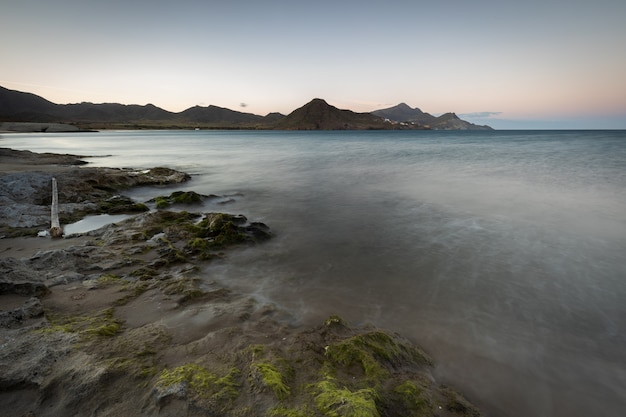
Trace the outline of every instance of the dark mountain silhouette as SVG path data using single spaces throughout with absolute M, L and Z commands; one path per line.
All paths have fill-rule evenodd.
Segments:
M 205 128 L 317 130 L 400 129 L 491 129 L 487 126 L 477 126 L 460 119 L 453 113 L 447 113 L 438 117 L 423 112 L 417 108 L 413 109 L 404 103 L 394 107 L 369 113 L 358 113 L 348 110 L 342 110 L 330 105 L 322 99 L 315 99 L 286 116 L 279 113 L 270 113 L 264 116 L 240 112 L 212 105 L 207 107 L 195 106 L 177 113 L 167 111 L 152 104 L 142 105 L 127 105 L 116 103 L 97 104 L 86 102 L 74 104 L 56 104 L 34 94 L 12 90 L 0 87 L 0 122 L 60 123 L 73 125 L 83 129 L 116 128 Z M 38 126 L 38 130 L 46 127 Z
M 180 121 L 184 121 L 192 123 L 216 124 L 225 126 L 234 125 L 258 123 L 262 123 L 264 121 L 264 117 L 248 113 L 237 112 L 226 108 L 211 105 L 207 107 L 195 106 L 178 113 L 176 119 Z
M 397 122 L 416 122 L 420 124 L 427 125 L 435 119 L 435 117 L 427 113 L 422 112 L 419 108 L 411 108 L 405 103 L 401 103 L 393 107 L 385 109 L 373 111 L 372 114 L 376 115 L 385 119 Z
M 138 105 L 125 105 L 114 103 L 95 104 L 85 102 L 77 104 L 60 105 L 51 102 L 33 94 L 11 90 L 0 87 L 0 121 L 58 122 L 70 122 L 75 123 L 88 122 L 109 122 L 122 123 L 141 120 L 170 120 L 174 118 L 175 114 L 159 108 L 151 104 L 142 106 Z
M 285 116 L 272 113 L 266 117 L 247 113 L 243 113 L 215 106 L 204 107 L 196 106 L 179 113 L 169 112 L 152 104 L 142 105 L 126 105 L 115 103 L 109 103 L 97 104 L 86 102 L 62 105 L 53 103 L 33 94 L 11 90 L 0 87 L 0 122 L 56 122 L 77 124 L 87 127 L 124 127 L 128 128 L 139 127 L 214 127 L 247 127 L 266 124 Z
M 416 123 L 431 129 L 442 130 L 490 130 L 493 128 L 486 126 L 476 125 L 461 119 L 453 113 L 446 113 L 437 117 L 427 113 L 423 112 L 418 108 L 412 108 L 405 103 L 401 103 L 393 107 L 374 111 L 371 113 L 394 122 L 401 123 Z
M 272 113 L 268 113 L 264 118 L 264 121 L 268 123 L 273 123 L 285 118 L 285 115 L 282 114 L 278 112 L 270 112 Z
M 342 110 L 330 105 L 322 99 L 316 98 L 302 107 L 298 108 L 274 125 L 276 129 L 295 130 L 352 130 L 375 129 L 390 129 L 391 125 L 387 123 L 381 118 L 370 113 L 356 113 L 349 110 Z
M 80 122 L 106 122 L 123 123 L 137 121 L 158 121 L 173 120 L 177 114 L 165 110 L 151 104 L 143 105 L 124 105 L 116 103 L 109 103 L 97 104 L 85 102 L 78 104 L 57 105 L 56 113 L 65 119 Z
M 37 95 L 29 93 L 15 91 L 0 87 L 0 120 L 5 121 L 50 121 L 45 118 L 54 116 L 50 116 L 54 111 L 57 105 Z
M 486 125 L 477 125 L 466 121 L 461 119 L 454 113 L 446 113 L 436 118 L 438 119 L 432 126 L 433 129 L 442 130 L 493 130 L 492 128 Z

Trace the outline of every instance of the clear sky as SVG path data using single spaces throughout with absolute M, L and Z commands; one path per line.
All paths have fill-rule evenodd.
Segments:
M 363 112 L 389 107 L 402 102 L 435 115 L 452 110 L 466 120 L 499 128 L 626 128 L 626 0 L 477 0 L 473 1 L 261 0 L 3 0 L 0 6 L 0 86 L 34 93 L 56 103 L 105 102 L 155 105 L 174 112 L 196 105 L 215 105 L 262 115 L 275 111 L 288 114 L 317 96 L 340 108 Z

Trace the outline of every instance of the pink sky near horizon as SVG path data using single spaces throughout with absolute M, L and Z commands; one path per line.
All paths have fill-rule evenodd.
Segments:
M 433 114 L 449 112 L 471 115 L 467 120 L 500 128 L 532 128 L 550 126 L 558 128 L 626 128 L 626 54 L 622 45 L 626 39 L 626 1 L 602 0 L 593 3 L 569 1 L 511 3 L 486 0 L 473 2 L 449 1 L 446 5 L 395 0 L 377 6 L 349 0 L 341 2 L 320 1 L 315 4 L 271 0 L 267 2 L 220 2 L 182 1 L 175 4 L 159 0 L 119 2 L 24 0 L 3 5 L 0 17 L 0 86 L 30 92 L 60 104 L 88 101 L 96 103 L 151 104 L 176 112 L 197 105 L 213 105 L 262 115 L 275 111 L 287 114 L 317 96 L 338 107 L 365 112 L 404 103 Z

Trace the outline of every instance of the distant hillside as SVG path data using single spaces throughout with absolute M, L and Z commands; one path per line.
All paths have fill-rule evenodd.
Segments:
M 248 113 L 237 112 L 229 109 L 211 105 L 207 107 L 195 106 L 177 114 L 176 120 L 192 123 L 228 126 L 260 123 L 264 123 L 264 117 Z
M 265 117 L 252 114 L 239 112 L 215 106 L 204 107 L 196 106 L 179 113 L 175 113 L 167 111 L 151 104 L 143 105 L 126 105 L 115 103 L 96 104 L 87 102 L 63 105 L 53 103 L 33 94 L 11 90 L 0 87 L 0 122 L 44 122 L 69 123 L 78 125 L 88 128 L 109 128 L 113 127 L 134 128 L 189 128 L 193 127 L 212 128 L 240 128 L 263 127 L 285 116 L 273 113 Z
M 143 105 L 126 105 L 115 103 L 109 103 L 97 104 L 85 102 L 77 104 L 57 105 L 55 113 L 66 120 L 76 122 L 97 122 L 126 123 L 152 121 L 170 121 L 176 119 L 176 114 L 165 110 L 151 104 Z
M 436 118 L 437 122 L 433 124 L 433 129 L 442 130 L 493 130 L 490 126 L 484 125 L 477 125 L 466 121 L 461 119 L 454 113 L 446 113 Z
M 39 96 L 29 93 L 15 91 L 0 87 L 0 121 L 33 121 L 48 122 L 50 118 L 54 119 L 53 113 L 57 105 Z
M 393 107 L 374 111 L 371 113 L 388 120 L 399 123 L 403 122 L 410 123 L 416 123 L 425 127 L 436 130 L 493 130 L 488 126 L 476 125 L 461 119 L 453 113 L 446 113 L 437 117 L 427 113 L 423 112 L 418 108 L 412 108 L 405 103 L 401 103 Z
M 354 130 L 377 129 L 390 129 L 392 126 L 381 118 L 370 113 L 356 113 L 349 110 L 342 110 L 330 105 L 322 99 L 317 98 L 295 110 L 283 119 L 277 122 L 273 127 L 277 129 L 294 130 Z
M 459 130 L 479 130 L 492 129 L 487 126 L 478 126 L 460 119 L 453 113 L 447 113 L 438 117 L 423 112 L 417 108 L 413 109 L 404 103 L 370 113 L 358 113 L 348 110 L 342 110 L 330 105 L 322 99 L 315 99 L 286 116 L 279 113 L 270 113 L 264 116 L 240 112 L 211 105 L 207 107 L 195 106 L 177 113 L 167 111 L 152 104 L 142 105 L 127 105 L 116 103 L 97 104 L 86 102 L 74 104 L 56 104 L 34 94 L 12 90 L 0 87 L 0 122 L 22 122 L 43 123 L 49 126 L 56 124 L 72 125 L 81 129 L 95 129 L 120 128 L 124 129 L 161 128 L 279 129 L 288 130 L 354 130 L 377 129 L 436 129 Z M 13 130 L 30 129 L 25 124 Z M 38 131 L 53 128 L 38 125 Z M 5 124 L 4 128 L 17 125 Z
M 425 125 L 429 125 L 437 118 L 429 114 L 423 112 L 418 108 L 410 108 L 405 102 L 393 107 L 385 109 L 373 111 L 372 114 L 373 114 L 388 120 L 398 122 L 413 122 Z

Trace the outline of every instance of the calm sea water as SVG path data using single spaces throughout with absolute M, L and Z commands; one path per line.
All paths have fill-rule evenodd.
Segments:
M 82 134 L 7 134 L 0 136 L 0 147 L 100 156 L 89 159 L 93 166 L 138 167 L 168 166 L 193 173 L 193 181 L 177 188 L 231 196 L 236 201 L 222 206 L 207 204 L 206 209 L 242 213 L 251 220 L 266 222 L 277 236 L 271 242 L 233 254 L 226 262 L 214 262 L 205 269 L 206 280 L 217 280 L 286 309 L 291 314 L 290 325 L 316 324 L 331 314 L 338 314 L 354 324 L 370 323 L 400 332 L 420 344 L 435 358 L 437 378 L 458 388 L 493 416 L 623 416 L 626 411 L 626 131 L 459 132 L 293 132 L 147 131 Z M 144 188 L 132 191 L 132 197 L 142 201 L 171 190 Z

